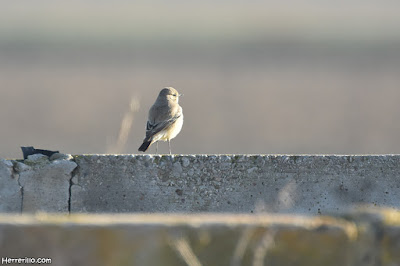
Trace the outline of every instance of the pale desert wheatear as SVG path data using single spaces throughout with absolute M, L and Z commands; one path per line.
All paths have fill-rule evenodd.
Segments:
M 171 153 L 171 149 L 170 140 L 176 137 L 181 130 L 183 123 L 183 115 L 182 108 L 179 104 L 179 96 L 181 96 L 173 87 L 167 87 L 161 90 L 155 102 L 149 111 L 146 129 L 146 136 L 142 144 L 138 150 L 145 152 L 151 144 L 156 142 L 158 147 L 158 141 L 168 141 L 170 155 Z

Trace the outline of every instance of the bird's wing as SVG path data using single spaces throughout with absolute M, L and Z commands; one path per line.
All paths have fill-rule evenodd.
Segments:
M 154 128 L 156 124 L 153 124 L 149 121 L 147 121 L 146 130 L 146 132 L 152 130 Z
M 172 125 L 182 114 L 180 113 L 175 116 L 167 120 L 159 122 L 159 123 L 152 124 L 149 120 L 147 123 L 146 130 L 146 137 L 149 138 L 155 135 L 165 129 L 166 129 Z

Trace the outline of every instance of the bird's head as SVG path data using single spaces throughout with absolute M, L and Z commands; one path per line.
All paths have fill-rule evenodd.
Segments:
M 179 101 L 179 97 L 183 95 L 179 94 L 177 90 L 172 87 L 167 87 L 163 89 L 162 89 L 159 94 L 159 98 L 163 98 L 168 100 L 174 102 L 178 103 Z

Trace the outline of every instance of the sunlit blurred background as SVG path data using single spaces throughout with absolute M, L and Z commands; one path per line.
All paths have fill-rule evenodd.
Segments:
M 21 158 L 20 146 L 32 146 L 74 154 L 89 153 L 136 153 L 143 139 L 148 110 L 163 87 L 172 86 L 185 95 L 179 100 L 184 111 L 185 121 L 181 134 L 172 141 L 172 153 L 352 153 L 400 153 L 400 1 L 344 0 L 336 1 L 302 0 L 288 2 L 278 1 L 123 1 L 39 1 L 2 1 L 0 12 L 0 157 Z M 168 153 L 168 145 L 162 142 L 158 147 L 161 153 Z M 148 151 L 154 154 L 155 146 Z

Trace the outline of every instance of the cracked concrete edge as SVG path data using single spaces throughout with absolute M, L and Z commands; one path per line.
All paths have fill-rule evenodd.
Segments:
M 0 163 L 8 166 L 11 173 L 11 178 L 17 182 L 19 189 L 18 201 L 19 205 L 18 209 L 14 207 L 13 209 L 3 207 L 6 202 L 10 202 L 11 198 L 0 201 L 0 209 L 4 212 L 17 212 L 21 213 L 26 212 L 47 211 L 52 212 L 62 210 L 69 212 L 70 208 L 70 191 L 71 181 L 73 177 L 73 172 L 78 166 L 71 155 L 67 154 L 56 154 L 50 157 L 50 158 L 44 155 L 38 154 L 29 157 L 25 160 L 10 160 L 0 159 Z M 68 197 L 65 203 L 58 203 L 67 207 L 63 208 L 52 206 L 56 202 L 64 201 L 62 200 L 63 191 L 55 191 L 60 189 L 60 187 L 51 187 L 46 191 L 38 191 L 38 193 L 42 192 L 41 197 L 33 197 L 33 201 L 40 198 L 39 204 L 33 206 L 26 211 L 25 197 L 26 191 L 29 198 L 29 194 L 36 193 L 37 186 L 42 186 L 44 182 L 35 182 L 34 178 L 42 178 L 50 168 L 53 173 L 50 178 L 54 184 L 54 177 L 66 176 L 68 184 Z M 7 180 L 7 175 L 0 173 L 0 178 Z M 45 198 L 49 195 L 43 192 L 47 192 L 52 190 L 50 198 Z M 3 189 L 10 190 L 10 186 L 9 185 Z M 31 204 L 32 198 L 32 194 L 28 203 Z M 48 177 L 46 181 L 50 181 Z M 29 189 L 25 191 L 27 187 Z
M 13 161 L 0 158 L 0 212 L 13 213 L 21 212 L 22 198 L 22 193 L 23 193 L 19 184 L 19 177 L 18 173 L 14 170 L 14 166 Z
M 17 176 L 16 179 L 20 188 L 20 213 L 22 213 L 23 209 L 24 193 L 24 189 L 20 182 L 19 175 L 19 173 L 15 171 L 14 167 L 13 170 L 14 171 L 16 176 Z
M 77 184 L 77 177 L 79 173 L 79 168 L 80 168 L 78 163 L 76 162 L 74 156 L 71 160 L 75 162 L 77 166 L 71 171 L 71 177 L 69 181 L 69 188 L 68 193 L 69 191 L 68 206 L 68 212 L 71 213 L 72 201 L 72 188 L 74 184 Z

